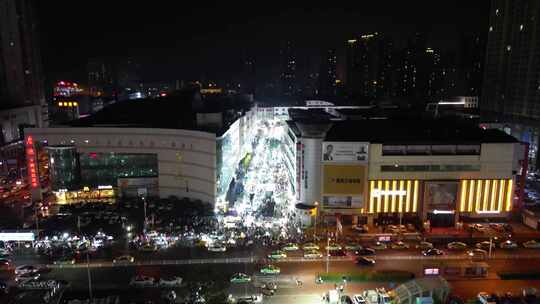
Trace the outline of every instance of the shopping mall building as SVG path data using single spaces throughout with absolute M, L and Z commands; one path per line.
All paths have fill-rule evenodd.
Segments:
M 485 130 L 476 126 L 452 120 L 432 120 L 383 117 L 379 115 L 374 119 L 366 115 L 359 119 L 345 119 L 322 113 L 312 115 L 307 111 L 298 111 L 289 117 L 284 147 L 286 151 L 288 168 L 295 181 L 297 199 L 304 205 L 318 206 L 319 216 L 328 221 L 333 221 L 337 218 L 351 223 L 386 223 L 430 221 L 432 226 L 454 226 L 457 222 L 482 218 L 505 218 L 518 202 L 516 182 L 522 168 L 525 151 L 523 145 L 514 138 L 499 130 Z
M 51 188 L 60 202 L 107 199 L 119 196 L 152 196 L 167 197 L 173 195 L 213 204 L 224 196 L 233 177 L 236 165 L 245 154 L 252 128 L 253 118 L 250 111 L 235 111 L 233 116 L 218 111 L 210 112 L 202 106 L 185 107 L 176 97 L 170 100 L 143 100 L 123 102 L 112 105 L 93 115 L 76 121 L 65 127 L 37 128 L 25 128 L 25 142 L 31 154 L 47 153 L 48 157 L 48 168 Z M 31 169 L 35 164 L 29 163 L 29 178 L 37 181 L 36 171 Z M 186 102 L 197 102 L 198 98 L 191 98 Z M 32 161 L 32 155 L 27 155 L 28 160 Z

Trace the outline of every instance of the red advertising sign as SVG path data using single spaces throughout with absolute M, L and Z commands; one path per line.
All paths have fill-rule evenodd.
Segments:
M 39 188 L 39 181 L 37 171 L 37 167 L 36 154 L 33 142 L 33 138 L 29 135 L 26 139 L 25 141 L 26 155 L 27 165 L 28 177 L 31 188 Z

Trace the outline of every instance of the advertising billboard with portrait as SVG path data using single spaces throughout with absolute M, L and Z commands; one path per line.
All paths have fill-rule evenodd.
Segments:
M 425 193 L 424 200 L 428 210 L 455 210 L 458 197 L 458 182 L 437 182 L 434 181 L 430 182 L 425 182 Z
M 369 143 L 365 142 L 324 142 L 322 149 L 322 162 L 347 162 L 366 163 L 368 160 Z

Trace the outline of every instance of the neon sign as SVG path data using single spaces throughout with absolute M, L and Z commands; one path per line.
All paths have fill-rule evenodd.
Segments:
M 32 188 L 37 188 L 39 187 L 37 171 L 36 160 L 36 152 L 34 147 L 33 140 L 32 136 L 27 136 L 25 143 L 26 156 L 27 162 L 27 166 L 29 182 Z

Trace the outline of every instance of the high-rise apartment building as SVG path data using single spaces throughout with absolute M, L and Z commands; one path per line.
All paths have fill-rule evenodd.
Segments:
M 481 111 L 500 114 L 505 117 L 517 120 L 524 118 L 536 120 L 540 120 L 540 2 L 531 0 L 492 0 L 491 4 L 483 82 L 481 104 Z
M 540 1 L 532 0 L 492 0 L 489 15 L 489 24 L 486 29 L 487 33 L 487 41 L 483 79 L 480 103 L 480 109 L 482 113 L 482 119 L 486 126 L 502 129 L 520 140 L 529 144 L 529 163 L 534 168 L 540 168 L 540 159 L 538 151 L 540 134 Z
M 280 50 L 280 80 L 281 96 L 294 96 L 296 93 L 296 80 L 297 66 L 295 53 L 291 42 L 286 40 L 283 44 Z
M 0 0 L 0 132 L 0 145 L 6 143 L 17 141 L 22 138 L 22 131 L 25 126 L 47 127 L 48 123 L 48 106 L 45 98 L 44 87 L 44 82 L 37 29 L 37 20 L 34 9 L 34 1 L 28 0 Z
M 380 33 L 374 32 L 375 33 L 364 34 L 357 38 L 348 40 L 346 48 L 346 80 L 347 94 L 356 99 L 361 99 L 360 103 L 365 103 L 385 95 L 387 90 L 392 86 L 388 83 L 386 83 L 391 75 L 392 63 L 392 44 L 385 39 Z
M 32 0 L 0 0 L 0 95 L 2 99 L 0 106 L 11 107 L 17 107 L 37 105 L 46 105 L 43 85 L 43 75 L 40 54 L 39 42 L 37 30 L 37 23 Z
M 335 49 L 329 49 L 324 52 L 321 62 L 320 66 L 318 91 L 318 95 L 324 97 L 328 97 L 330 98 L 336 96 L 336 83 L 337 77 L 336 73 L 337 65 L 337 55 Z

